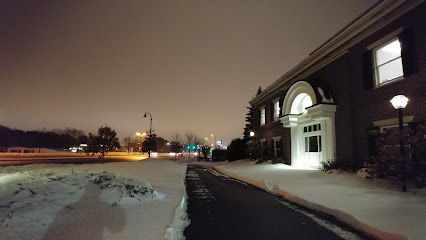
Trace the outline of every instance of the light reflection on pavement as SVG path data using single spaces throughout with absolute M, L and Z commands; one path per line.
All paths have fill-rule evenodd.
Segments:
M 105 155 L 105 158 L 100 158 L 100 154 L 96 154 L 93 156 L 84 154 L 74 153 L 0 153 L 0 166 L 24 165 L 29 164 L 54 163 L 63 164 L 76 164 L 91 163 L 114 162 L 134 162 L 143 160 L 149 158 L 147 153 L 140 155 L 137 153 L 117 153 L 116 152 Z M 166 155 L 168 158 L 167 154 L 158 154 L 157 158 L 162 158 Z
M 47 164 L 51 163 L 58 164 L 86 164 L 95 163 L 118 162 L 135 162 L 143 160 L 148 159 L 148 153 L 144 153 L 140 155 L 138 152 L 131 153 L 121 152 L 111 152 L 105 155 L 105 158 L 100 158 L 100 154 L 95 154 L 94 156 L 81 153 L 58 152 L 56 153 L 0 153 L 0 167 L 34 164 Z M 174 157 L 169 155 L 169 153 L 158 153 L 156 154 L 152 154 L 150 158 L 166 159 L 170 160 L 175 161 Z M 197 160 L 191 156 L 191 159 L 188 159 L 188 156 L 180 156 L 176 158 L 176 161 L 181 162 L 193 162 Z

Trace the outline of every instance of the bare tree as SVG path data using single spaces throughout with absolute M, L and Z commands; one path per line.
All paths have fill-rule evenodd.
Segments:
M 124 137 L 123 142 L 123 143 L 127 144 L 128 153 L 130 154 L 130 149 L 131 137 L 130 136 L 128 137 Z
M 172 136 L 171 147 L 172 152 L 176 153 L 175 154 L 175 162 L 176 160 L 176 156 L 178 152 L 182 151 L 183 146 L 182 145 L 182 140 L 179 133 L 175 132 Z
M 198 158 L 197 156 L 198 160 L 200 157 L 201 145 L 203 145 L 204 141 L 203 139 L 197 136 L 194 136 L 193 144 L 195 145 L 197 150 L 196 150 L 198 153 Z
M 186 132 L 185 135 L 185 144 L 189 146 L 190 146 L 188 150 L 189 152 L 189 157 L 190 159 L 191 145 L 193 144 L 195 136 L 192 132 Z
M 202 154 L 203 152 L 204 159 L 206 159 L 207 161 L 209 153 L 211 149 L 211 147 L 206 145 L 203 145 L 201 148 Z

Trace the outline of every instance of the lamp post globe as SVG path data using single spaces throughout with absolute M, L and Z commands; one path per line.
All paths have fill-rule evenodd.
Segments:
M 395 95 L 390 101 L 394 108 L 397 109 L 404 109 L 406 106 L 409 100 L 406 96 L 402 95 Z

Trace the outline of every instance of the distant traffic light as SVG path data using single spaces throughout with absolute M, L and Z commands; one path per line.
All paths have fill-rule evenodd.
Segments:
M 191 147 L 195 150 L 196 148 L 195 144 L 194 146 Z
M 190 146 L 188 144 L 187 149 L 190 149 Z

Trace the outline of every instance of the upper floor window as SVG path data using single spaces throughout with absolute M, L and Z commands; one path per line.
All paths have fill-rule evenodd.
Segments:
M 266 113 L 265 108 L 261 108 L 263 109 L 260 109 L 260 125 L 264 125 L 265 123 L 266 117 Z
M 275 120 L 273 121 L 278 120 L 280 113 L 279 101 L 275 101 L 273 104 L 273 120 Z
M 411 75 L 419 72 L 419 66 L 417 60 L 417 55 L 416 40 L 413 29 L 401 27 L 367 46 L 367 51 L 363 53 L 362 57 L 364 89 L 370 89 L 382 86 L 410 76 Z
M 376 79 L 376 85 L 379 86 L 387 83 L 393 80 L 397 80 L 404 75 L 401 54 L 401 45 L 398 36 L 378 47 L 373 50 L 374 54 L 374 67 Z

